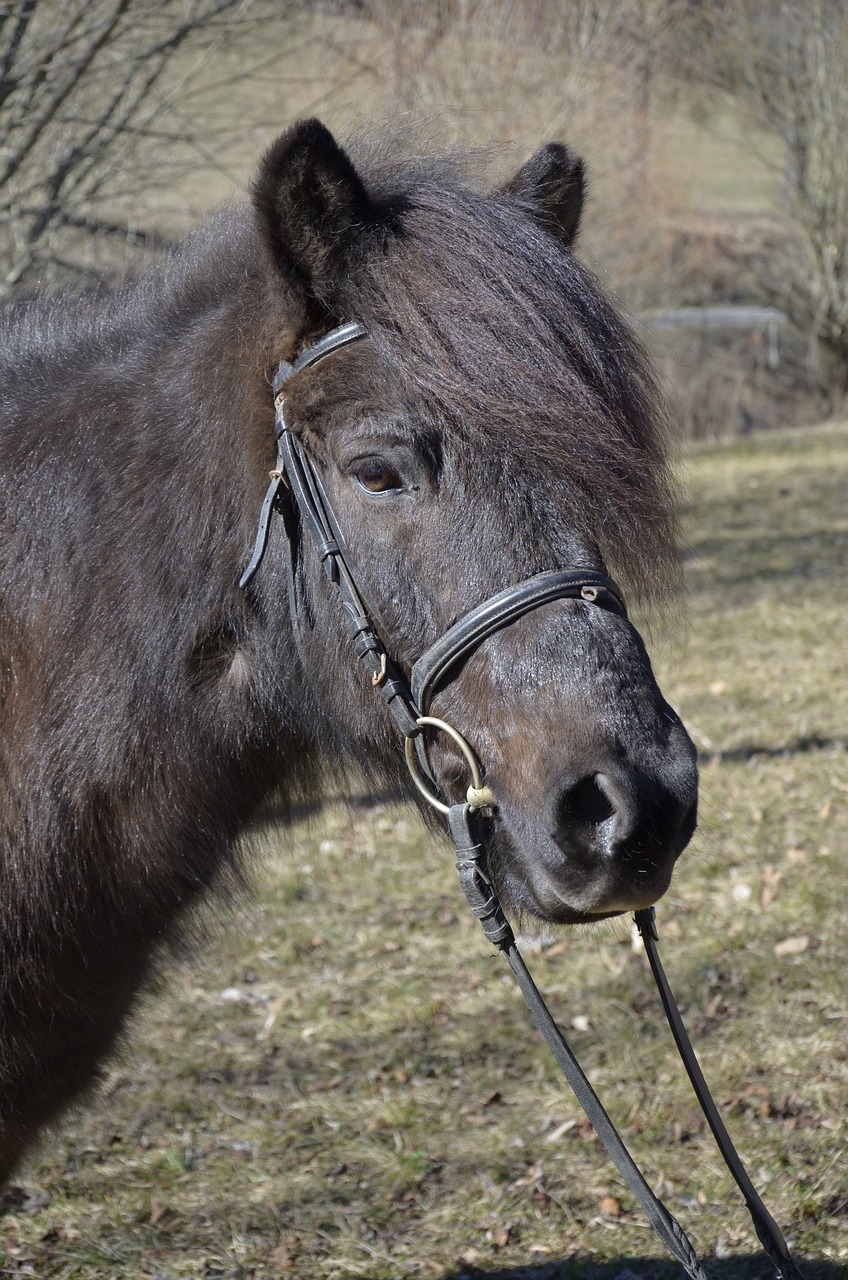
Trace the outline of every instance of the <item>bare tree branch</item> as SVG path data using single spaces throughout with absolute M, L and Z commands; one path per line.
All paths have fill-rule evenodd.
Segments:
M 784 309 L 796 325 L 809 335 L 811 359 L 819 364 L 837 395 L 848 393 L 848 149 L 844 143 L 848 133 L 848 11 L 842 0 L 733 0 L 719 11 L 704 5 L 698 12 L 700 46 L 707 59 L 707 75 L 751 110 L 755 124 L 782 142 L 781 188 L 785 234 L 783 253 L 762 259 L 758 283 L 766 300 Z
M 137 210 L 148 192 L 196 161 L 196 124 L 175 117 L 175 104 L 184 86 L 204 72 L 204 59 L 217 42 L 255 36 L 254 17 L 264 0 L 46 0 L 8 0 L 0 5 L 0 296 L 64 275 L 79 256 L 80 270 L 86 256 L 86 239 L 122 224 L 119 207 L 132 197 Z M 125 229 L 125 245 L 157 240 L 135 225 Z M 276 22 L 285 19 L 286 7 L 272 6 Z

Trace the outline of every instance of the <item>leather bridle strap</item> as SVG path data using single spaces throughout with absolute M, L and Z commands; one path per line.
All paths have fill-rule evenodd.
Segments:
M 622 593 L 612 579 L 600 571 L 581 569 L 574 571 L 547 571 L 533 576 L 496 594 L 466 614 L 429 647 L 413 665 L 410 679 L 412 699 L 421 716 L 429 717 L 431 699 L 461 661 L 475 651 L 486 639 L 530 612 L 556 600 L 571 599 L 597 605 L 627 617 Z M 433 782 L 434 774 L 428 758 L 425 739 L 422 734 L 415 740 L 415 754 L 422 772 Z
M 276 463 L 262 507 L 253 553 L 238 585 L 243 588 L 252 580 L 267 548 L 272 513 L 285 511 L 286 492 L 309 532 L 328 578 L 337 587 L 349 636 L 359 659 L 363 661 L 402 735 L 415 738 L 420 732 L 407 681 L 391 661 L 376 631 L 357 587 L 344 542 L 318 471 L 296 437 L 292 435 L 285 417 L 285 387 L 290 378 L 341 348 L 366 336 L 364 325 L 352 321 L 332 331 L 305 351 L 292 363 L 281 361 L 274 379 Z M 293 564 L 289 563 L 289 590 L 294 624 L 296 620 L 296 599 Z
M 365 336 L 367 332 L 359 322 L 352 322 L 335 329 L 307 349 L 292 363 L 284 360 L 279 363 L 273 382 L 273 392 L 276 412 L 275 437 L 277 448 L 276 467 L 270 472 L 270 483 L 261 508 L 254 548 L 249 561 L 239 580 L 239 588 L 244 589 L 250 582 L 259 568 L 267 546 L 272 514 L 281 510 L 280 498 L 285 476 L 284 468 L 285 457 L 281 447 L 281 436 L 287 429 L 281 415 L 283 386 L 294 374 L 316 363 L 324 356 Z
M 532 1016 L 603 1146 L 647 1216 L 659 1238 L 682 1265 L 692 1280 L 710 1280 L 683 1228 L 652 1190 L 633 1159 L 541 996 L 519 952 L 512 929 L 503 913 L 485 869 L 485 839 L 479 814 L 468 805 L 455 805 L 449 811 L 448 824 L 457 852 L 457 868 L 462 888 L 488 939 L 505 954 Z
M 800 1271 L 791 1256 L 782 1233 L 754 1187 L 719 1113 L 702 1072 L 663 968 L 657 947 L 658 939 L 655 908 L 649 907 L 636 912 L 634 918 L 643 942 L 662 1006 L 680 1056 L 700 1106 L 727 1167 L 741 1192 L 763 1249 L 775 1265 L 779 1274 L 789 1280 L 802 1280 Z
M 626 617 L 626 611 L 622 594 L 611 578 L 598 571 L 583 569 L 575 571 L 549 571 L 538 574 L 492 597 L 463 617 L 438 639 L 414 664 L 411 675 L 412 696 L 423 714 L 427 714 L 432 696 L 456 664 L 475 650 L 487 638 L 526 614 L 556 600 L 568 598 L 594 604 Z

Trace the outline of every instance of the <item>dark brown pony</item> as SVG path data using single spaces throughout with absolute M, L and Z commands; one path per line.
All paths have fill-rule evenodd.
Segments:
M 369 336 L 290 380 L 287 417 L 321 472 L 380 633 L 400 667 L 407 668 L 456 619 L 492 594 L 541 570 L 612 567 L 648 596 L 665 584 L 673 558 L 662 409 L 641 349 L 572 251 L 583 202 L 582 163 L 563 145 L 545 146 L 502 189 L 483 194 L 446 164 L 398 159 L 385 146 L 350 157 L 316 121 L 285 133 L 262 159 L 251 207 L 227 211 L 141 280 L 88 294 L 16 305 L 5 318 L 0 396 L 0 1174 L 7 1174 L 37 1131 L 95 1080 L 161 947 L 173 939 L 189 905 L 233 868 L 237 836 L 273 788 L 291 801 L 317 792 L 326 761 L 351 762 L 375 781 L 411 789 L 396 728 L 348 646 L 337 599 L 309 542 L 293 529 L 298 618 L 290 611 L 284 522 L 276 519 L 264 565 L 245 591 L 238 588 L 274 454 L 271 378 L 277 365 L 344 319 L 362 322 Z M 508 908 L 553 922 L 588 920 L 643 906 L 661 896 L 695 824 L 696 782 L 693 746 L 659 691 L 637 632 L 616 614 L 573 600 L 550 604 L 492 636 L 458 671 L 433 705 L 474 743 L 497 803 L 491 869 Z M 461 770 L 445 744 L 433 753 L 440 787 L 456 797 Z

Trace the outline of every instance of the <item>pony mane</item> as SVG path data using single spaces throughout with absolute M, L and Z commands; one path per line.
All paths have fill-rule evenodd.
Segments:
M 511 195 L 486 193 L 458 181 L 456 156 L 444 163 L 416 158 L 412 164 L 380 155 L 364 172 L 376 196 L 405 208 L 401 235 L 387 241 L 384 252 L 367 254 L 352 272 L 344 300 L 348 311 L 381 331 L 392 359 L 413 390 L 423 395 L 474 456 L 499 459 L 504 484 L 517 469 L 555 509 L 572 511 L 575 532 L 595 544 L 631 594 L 648 604 L 665 596 L 678 584 L 675 489 L 670 470 L 671 421 L 668 407 L 646 351 L 590 271 L 552 231 L 539 223 Z

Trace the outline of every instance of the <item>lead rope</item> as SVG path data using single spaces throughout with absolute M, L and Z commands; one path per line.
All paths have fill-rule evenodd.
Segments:
M 655 909 L 651 907 L 636 912 L 634 917 L 643 942 L 665 1015 L 693 1089 L 727 1167 L 740 1190 L 762 1247 L 775 1266 L 777 1274 L 785 1280 L 803 1280 L 802 1274 L 790 1254 L 782 1233 L 755 1189 L 739 1156 L 710 1093 L 663 968 L 657 948 L 658 936 L 655 919 Z
M 448 826 L 456 849 L 459 880 L 473 913 L 479 919 L 487 938 L 505 955 L 532 1016 L 602 1144 L 648 1218 L 658 1237 L 678 1260 L 692 1280 L 711 1280 L 682 1226 L 652 1190 L 630 1154 L 542 998 L 518 950 L 513 933 L 485 871 L 485 843 L 479 813 L 470 804 L 453 805 L 448 812 Z M 651 969 L 679 1052 L 720 1151 L 745 1200 L 759 1240 L 775 1267 L 777 1280 L 803 1280 L 780 1231 L 752 1185 L 717 1110 L 699 1066 L 663 970 L 656 946 L 655 913 L 653 907 L 637 912 L 635 921 L 643 938 Z
M 641 1205 L 658 1236 L 693 1280 L 710 1280 L 683 1228 L 653 1192 L 630 1154 L 542 998 L 518 950 L 514 935 L 485 872 L 485 850 L 478 813 L 467 804 L 453 806 L 448 813 L 448 825 L 456 848 L 459 879 L 472 911 L 478 918 L 488 939 L 505 954 L 532 1016 L 604 1147 L 630 1189 Z

